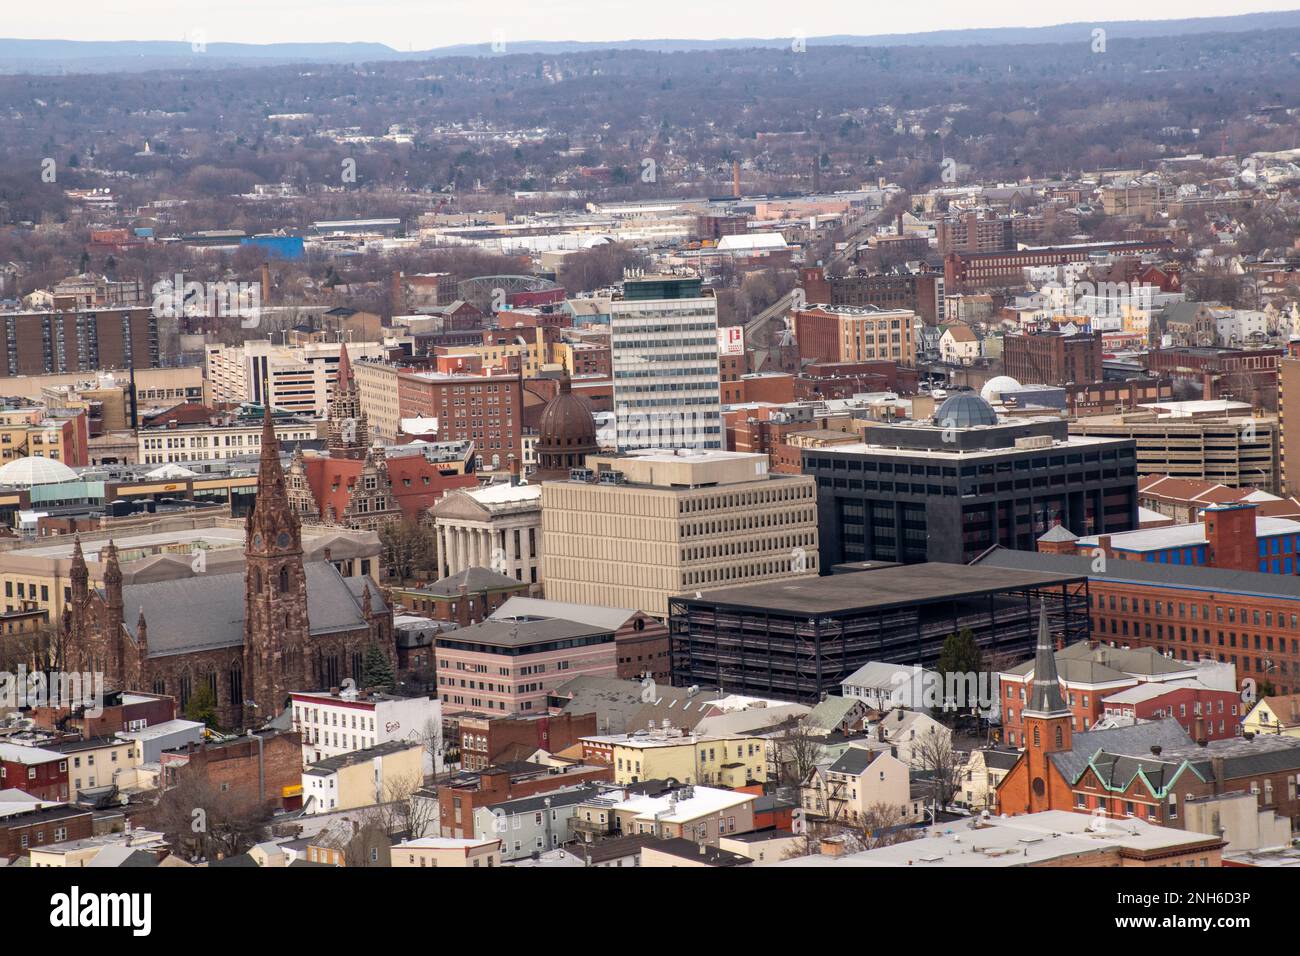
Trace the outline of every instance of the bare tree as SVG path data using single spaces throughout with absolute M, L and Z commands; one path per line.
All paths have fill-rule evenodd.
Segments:
M 913 840 L 920 836 L 920 831 L 910 827 L 908 818 L 903 807 L 881 803 L 875 803 L 866 808 L 860 823 L 860 828 L 857 834 L 865 849 L 873 849 Z
M 245 852 L 264 837 L 271 815 L 270 810 L 254 797 L 243 797 L 232 792 L 221 792 L 203 776 L 181 768 L 176 785 L 166 790 L 146 817 L 150 826 L 166 835 L 175 852 L 184 857 L 223 858 Z
M 400 583 L 404 583 L 431 568 L 434 558 L 434 542 L 430 527 L 417 519 L 406 518 L 389 522 L 378 529 L 383 557 L 383 564 L 391 577 Z
M 821 758 L 823 747 L 821 740 L 797 724 L 792 724 L 773 739 L 774 753 L 778 779 L 782 783 L 802 786 Z
M 383 824 L 389 834 L 405 833 L 413 840 L 427 835 L 435 823 L 437 816 L 437 802 L 421 797 L 419 793 L 423 786 L 423 774 L 414 773 L 386 781 L 384 787 L 384 802 L 374 808 L 374 817 Z
M 919 734 L 911 749 L 912 768 L 925 774 L 929 781 L 932 798 L 938 809 L 947 806 L 960 786 L 960 775 L 962 764 L 952 745 L 951 734 L 932 728 L 931 732 Z

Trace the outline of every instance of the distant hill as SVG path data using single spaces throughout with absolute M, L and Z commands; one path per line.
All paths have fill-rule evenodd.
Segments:
M 352 63 L 417 60 L 443 57 L 496 55 L 489 44 L 464 44 L 406 53 L 379 43 L 210 43 L 200 52 L 184 41 L 87 41 L 0 38 L 0 73 L 62 73 L 115 72 L 181 68 L 203 69 L 295 63 Z M 865 36 L 835 35 L 806 38 L 807 46 L 983 46 L 1089 42 L 1093 29 L 1105 28 L 1108 41 L 1300 28 L 1300 10 L 1188 19 L 1077 22 L 1042 27 L 967 29 Z M 789 48 L 792 37 L 701 40 L 649 39 L 601 42 L 557 41 L 509 42 L 505 54 L 551 54 L 624 49 L 665 52 L 760 48 Z

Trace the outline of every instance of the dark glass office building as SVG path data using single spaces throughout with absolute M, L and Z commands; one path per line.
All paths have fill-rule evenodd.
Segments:
M 804 449 L 802 470 L 817 479 L 821 567 L 867 560 L 913 563 L 927 561 L 967 563 L 995 545 L 1017 550 L 1034 551 L 1036 539 L 1059 523 L 1078 536 L 1131 530 L 1137 527 L 1137 480 L 1135 443 L 1129 439 L 1070 437 L 1065 419 L 1001 417 L 978 395 L 962 393 L 947 399 L 932 419 L 869 427 L 866 443 Z

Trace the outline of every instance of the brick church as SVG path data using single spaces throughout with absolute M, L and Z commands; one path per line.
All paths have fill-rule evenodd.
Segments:
M 269 408 L 265 410 L 256 502 L 246 521 L 245 565 L 243 571 L 124 586 L 114 544 L 106 548 L 103 589 L 91 589 L 79 540 L 70 574 L 73 595 L 62 621 L 69 669 L 103 672 L 105 686 L 175 696 L 183 708 L 197 688 L 206 684 L 215 694 L 219 724 L 224 729 L 258 726 L 282 713 L 291 691 L 329 688 L 351 677 L 360 684 L 363 657 L 372 644 L 394 659 L 393 616 L 378 586 L 368 576 L 344 578 L 330 562 L 304 562 L 299 517 L 290 506 Z
M 1019 758 L 998 786 L 998 804 L 1001 811 L 1008 814 L 1031 813 L 1072 806 L 1070 785 L 1053 765 L 1052 755 L 1069 752 L 1072 747 L 1072 713 L 1062 695 L 1045 604 L 1040 607 L 1040 624 L 1035 656 L 1033 681 L 1029 699 L 1023 710 L 1025 746 Z

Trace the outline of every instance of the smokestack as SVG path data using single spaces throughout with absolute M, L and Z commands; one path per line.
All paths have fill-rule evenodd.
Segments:
M 392 315 L 400 314 L 405 311 L 402 302 L 402 281 L 403 273 L 399 270 L 394 270 L 391 275 L 390 282 L 390 307 Z
M 261 267 L 261 305 L 264 307 L 269 305 L 270 295 L 270 277 L 269 262 L 264 262 Z
M 740 164 L 738 160 L 733 160 L 732 177 L 733 181 L 732 186 L 732 190 L 733 198 L 739 199 L 741 195 L 740 170 Z
M 508 456 L 508 466 L 511 486 L 517 486 L 520 482 L 520 463 L 518 458 L 513 453 Z

